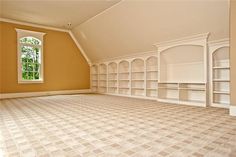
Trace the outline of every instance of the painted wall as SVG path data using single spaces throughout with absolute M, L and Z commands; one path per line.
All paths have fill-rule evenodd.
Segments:
M 230 68 L 231 74 L 230 73 L 231 80 L 231 87 L 230 85 L 231 91 L 231 105 L 235 105 L 236 107 L 236 2 L 235 0 L 231 0 L 230 11 L 231 15 L 230 13 L 230 64 L 231 70 Z
M 0 39 L 0 93 L 28 92 L 41 91 L 71 90 L 84 89 L 88 89 L 90 84 L 89 73 L 89 66 L 72 39 L 68 33 L 49 30 L 39 28 L 35 28 L 27 26 L 12 24 L 10 23 L 0 22 L 0 32 L 1 30 Z M 44 37 L 44 83 L 40 84 L 18 84 L 17 75 L 17 34 L 14 28 L 24 29 L 42 32 L 47 33 Z

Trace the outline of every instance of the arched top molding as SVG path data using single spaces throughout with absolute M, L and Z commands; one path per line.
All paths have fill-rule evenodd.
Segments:
M 203 33 L 205 34 L 200 34 L 192 36 L 187 37 L 174 40 L 166 41 L 167 42 L 162 42 L 154 44 L 154 46 L 158 47 L 157 48 L 158 52 L 159 53 L 166 50 L 174 47 L 183 46 L 199 46 L 206 47 L 207 45 L 207 41 L 209 34 L 210 33 Z
M 229 47 L 229 39 L 227 38 L 225 39 L 212 41 L 208 43 L 209 45 L 209 50 L 211 54 L 212 52 L 212 54 L 218 50 L 222 48 L 226 48 Z

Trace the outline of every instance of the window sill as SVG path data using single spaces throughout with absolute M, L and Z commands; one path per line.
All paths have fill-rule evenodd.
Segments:
M 44 81 L 42 80 L 21 80 L 17 82 L 19 83 L 17 84 L 35 84 L 44 83 Z

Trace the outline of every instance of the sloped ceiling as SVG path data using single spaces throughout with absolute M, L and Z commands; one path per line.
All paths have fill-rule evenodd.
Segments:
M 142 52 L 150 51 L 156 49 L 152 46 L 154 43 L 202 33 L 211 32 L 209 40 L 214 40 L 229 37 L 229 0 L 123 0 L 104 12 L 74 28 L 73 31 L 77 39 L 82 46 L 89 58 L 94 61 Z
M 60 28 L 64 28 L 69 29 L 66 24 L 70 23 L 72 24 L 70 28 L 72 28 L 82 23 L 101 12 L 115 4 L 121 0 L 62 0 L 6 0 L 0 0 L 0 17 L 25 22 L 27 22 Z

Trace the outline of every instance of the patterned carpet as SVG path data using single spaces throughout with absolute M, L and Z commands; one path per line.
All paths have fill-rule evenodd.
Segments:
M 65 95 L 41 97 L 0 100 L 0 157 L 14 157 L 18 156 L 25 157 L 77 157 L 81 156 L 85 157 L 89 156 L 94 157 L 96 156 L 107 157 L 117 156 L 122 157 L 130 156 L 135 157 L 162 157 L 166 156 L 173 157 L 179 157 L 192 156 L 199 157 L 204 156 L 219 157 L 236 156 L 236 118 L 230 117 L 227 109 L 211 108 L 206 108 L 159 103 L 155 101 L 93 94 L 86 95 Z

